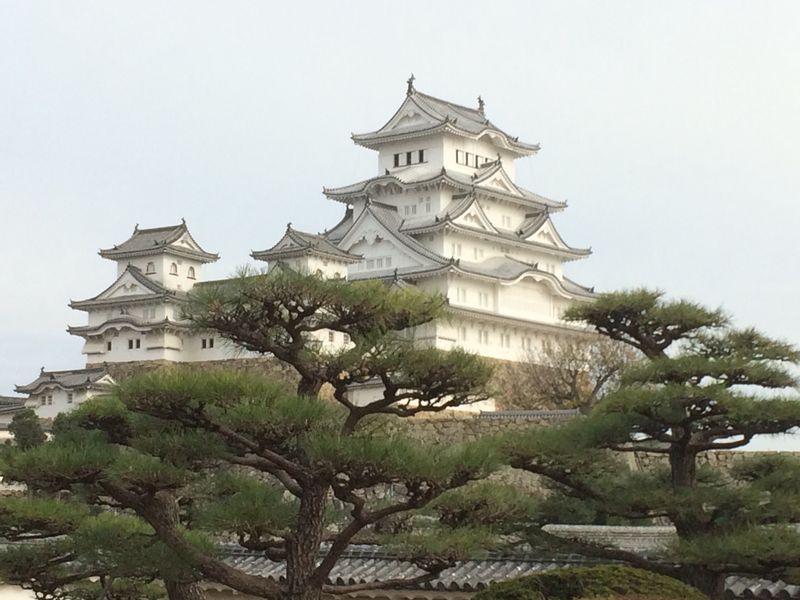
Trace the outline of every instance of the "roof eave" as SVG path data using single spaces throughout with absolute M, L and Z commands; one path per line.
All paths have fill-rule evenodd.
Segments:
M 168 246 L 155 246 L 151 249 L 134 250 L 128 251 L 113 249 L 102 249 L 97 253 L 102 257 L 111 260 L 119 260 L 127 258 L 134 258 L 164 254 L 170 254 L 184 258 L 198 260 L 198 262 L 205 263 L 215 262 L 219 259 L 219 255 L 215 253 L 200 252 Z

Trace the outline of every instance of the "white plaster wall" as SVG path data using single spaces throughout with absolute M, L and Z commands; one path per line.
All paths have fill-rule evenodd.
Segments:
M 44 388 L 36 394 L 30 396 L 26 402 L 26 406 L 35 410 L 38 417 L 43 418 L 53 418 L 59 414 L 73 410 L 82 403 L 88 399 L 99 394 L 98 390 L 66 390 L 56 385 L 52 385 Z M 69 394 L 72 393 L 72 402 L 69 401 Z
M 374 238 L 358 242 L 349 248 L 349 252 L 362 255 L 365 259 L 357 263 L 348 266 L 348 277 L 360 276 L 371 271 L 381 271 L 377 266 L 377 259 L 384 259 L 383 270 L 392 270 L 396 268 L 401 268 L 420 265 L 419 261 L 411 258 L 408 254 L 397 250 L 396 242 L 387 240 L 374 242 Z M 386 267 L 386 259 L 391 256 L 391 265 Z M 369 268 L 370 260 L 374 261 L 372 270 Z
M 431 135 L 382 145 L 378 153 L 378 175 L 384 175 L 387 169 L 402 180 L 411 179 L 419 179 L 427 175 L 431 176 L 440 171 L 443 163 L 442 149 L 443 143 L 440 136 Z M 418 152 L 420 150 L 425 150 L 426 162 L 409 166 L 399 167 L 394 167 L 394 153 Z M 413 175 L 408 174 L 413 168 Z
M 514 157 L 505 150 L 494 145 L 487 136 L 479 140 L 475 140 L 449 134 L 443 137 L 443 165 L 446 169 L 470 175 L 476 172 L 475 168 L 456 163 L 456 150 L 461 150 L 493 160 L 500 154 L 504 168 L 513 182 L 515 178 Z
M 545 323 L 558 323 L 558 316 L 554 308 L 555 304 L 552 290 L 545 282 L 538 282 L 530 278 L 526 278 L 511 285 L 500 285 L 498 299 L 498 312 L 503 315 L 535 321 Z

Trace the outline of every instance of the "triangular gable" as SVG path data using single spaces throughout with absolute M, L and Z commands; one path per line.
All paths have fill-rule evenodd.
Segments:
M 477 186 L 495 189 L 507 194 L 522 195 L 520 190 L 512 180 L 498 160 L 494 169 L 490 169 L 475 179 L 474 184 Z
M 434 254 L 423 247 L 416 240 L 389 227 L 367 207 L 359 216 L 352 227 L 337 245 L 342 249 L 350 253 L 364 255 L 369 253 L 363 250 L 376 243 L 385 242 L 391 244 L 395 253 L 404 255 L 413 264 L 419 266 L 430 266 L 439 263 Z
M 286 250 L 300 248 L 308 248 L 310 244 L 297 236 L 293 235 L 293 231 L 287 231 L 284 235 L 269 251 Z
M 439 116 L 432 113 L 415 100 L 413 96 L 409 96 L 404 101 L 396 112 L 390 119 L 378 132 L 389 132 L 395 130 L 414 127 L 415 128 L 426 125 L 433 126 L 439 124 L 443 119 Z
M 114 299 L 123 298 L 135 295 L 139 296 L 144 295 L 155 295 L 163 293 L 163 289 L 153 282 L 148 281 L 145 277 L 132 271 L 132 267 L 128 267 L 120 276 L 116 281 L 92 300 Z
M 552 246 L 560 249 L 569 250 L 573 250 L 565 242 L 556 229 L 550 217 L 544 219 L 539 227 L 529 233 L 524 240 Z
M 109 374 L 105 374 L 94 382 L 94 385 L 101 386 L 111 386 L 116 384 L 115 380 Z
M 498 233 L 497 229 L 493 225 L 478 201 L 474 199 L 470 206 L 460 214 L 457 218 L 453 219 L 453 223 L 471 228 L 493 233 Z
M 187 249 L 204 254 L 205 252 L 186 229 L 183 234 L 177 239 L 169 243 L 170 246 L 182 249 Z

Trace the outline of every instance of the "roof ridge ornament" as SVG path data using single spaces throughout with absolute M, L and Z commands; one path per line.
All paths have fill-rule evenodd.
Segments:
M 478 111 L 481 115 L 485 116 L 485 103 L 480 94 L 477 99 L 478 103 Z
M 134 234 L 138 233 L 139 229 L 139 223 L 136 223 L 134 227 Z
M 415 76 L 414 75 L 412 71 L 410 78 L 407 81 L 407 96 L 410 96 L 416 91 L 414 87 Z

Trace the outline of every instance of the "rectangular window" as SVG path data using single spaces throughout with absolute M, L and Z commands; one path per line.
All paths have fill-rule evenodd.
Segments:
M 207 347 L 207 339 L 203 338 L 202 340 L 201 338 L 201 347 L 202 349 L 206 349 Z
M 392 266 L 392 257 L 386 257 L 385 260 L 385 265 L 387 268 Z
M 370 259 L 366 261 L 367 270 L 368 269 L 374 269 L 374 263 L 375 263 L 374 259 Z
M 73 394 L 72 392 L 68 392 L 67 395 L 67 403 L 69 404 L 73 403 Z
M 412 152 L 408 151 L 410 152 L 406 152 L 406 165 L 408 165 L 412 164 Z
M 128 348 L 129 350 L 134 348 L 134 340 L 130 339 L 128 339 Z
M 500 337 L 501 337 L 501 346 L 505 348 L 509 348 L 510 346 L 510 335 L 506 333 L 502 333 Z
M 458 328 L 458 339 L 461 341 L 466 341 L 467 337 L 467 331 L 466 327 L 462 326 Z
M 479 292 L 479 303 L 481 307 L 488 307 L 489 303 L 489 298 L 488 293 L 484 292 Z
M 328 341 L 329 343 L 333 343 L 335 339 L 335 335 L 333 331 L 329 331 L 328 334 Z
M 479 339 L 480 343 L 485 345 L 489 343 L 489 331 L 484 329 L 479 331 Z
M 140 339 L 136 339 L 135 342 L 135 348 L 139 349 L 141 346 L 141 341 Z
M 425 157 L 424 155 L 425 151 L 423 150 L 419 150 L 418 155 L 418 162 L 421 163 L 425 162 Z
M 466 302 L 467 298 L 467 290 L 464 288 L 459 287 L 458 289 L 457 287 L 457 301 L 460 302 Z
M 106 344 L 107 351 L 111 351 L 112 349 L 112 342 L 110 341 L 109 340 Z
M 456 150 L 456 163 L 459 164 L 464 164 L 464 152 L 460 150 Z
M 41 395 L 39 400 L 40 404 L 40 406 L 45 406 L 46 402 L 46 397 L 45 395 Z
M 400 154 L 394 154 L 394 167 L 399 167 L 400 165 Z
M 531 338 L 527 337 L 523 337 L 522 340 L 522 346 L 525 351 L 530 350 L 532 346 L 532 343 Z
M 52 395 L 48 395 L 47 398 L 47 405 L 52 405 L 53 401 L 53 397 Z
M 214 348 L 214 338 L 209 338 L 208 348 Z
M 376 261 L 376 267 L 380 269 L 381 268 L 383 268 L 384 259 L 382 258 L 377 258 Z

